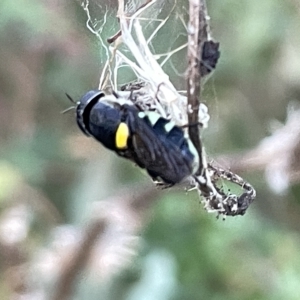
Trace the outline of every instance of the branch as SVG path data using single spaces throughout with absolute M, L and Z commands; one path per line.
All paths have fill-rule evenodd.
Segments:
M 285 125 L 273 132 L 271 136 L 265 138 L 254 148 L 242 154 L 227 156 L 219 156 L 216 160 L 222 164 L 228 165 L 233 172 L 257 171 L 261 170 L 265 171 L 267 180 L 271 188 L 276 192 L 282 192 L 287 188 L 289 183 L 296 182 L 294 183 L 300 182 L 300 165 L 299 161 L 300 147 L 300 109 L 289 109 L 289 111 Z M 275 176 L 277 181 L 275 182 Z
M 198 115 L 201 98 L 201 77 L 200 68 L 202 53 L 202 45 L 208 40 L 208 33 L 207 14 L 205 0 L 189 0 L 189 18 L 190 16 L 188 27 L 188 54 L 187 52 L 188 59 L 187 86 L 188 108 L 188 113 L 189 135 L 198 152 L 200 160 L 199 169 L 196 175 L 200 175 L 203 169 L 203 150 L 202 143 L 200 139 L 200 130 L 198 125 L 199 121 Z
M 106 227 L 106 220 L 101 218 L 99 220 L 95 220 L 90 223 L 87 227 L 85 231 L 84 237 L 78 247 L 70 258 L 69 261 L 64 264 L 60 275 L 57 281 L 56 293 L 52 299 L 55 300 L 64 300 L 71 299 L 71 296 L 75 281 L 77 277 L 84 268 L 89 258 L 94 245 L 98 238 L 104 231 Z
M 95 203 L 99 206 L 94 207 L 90 222 L 86 228 L 81 242 L 76 243 L 76 247 L 71 251 L 74 255 L 68 255 L 69 260 L 61 263 L 62 269 L 57 281 L 57 287 L 55 294 L 52 298 L 54 300 L 63 300 L 72 299 L 72 294 L 78 275 L 83 271 L 92 255 L 96 246 L 99 242 L 105 246 L 104 234 L 106 230 L 112 231 L 110 227 L 114 226 L 120 228 L 128 227 L 123 235 L 133 235 L 140 228 L 142 217 L 147 208 L 154 202 L 158 195 L 158 191 L 151 187 L 147 186 L 142 188 L 132 187 L 124 191 L 117 196 Z M 128 215 L 126 219 L 126 224 L 115 224 L 120 221 L 120 215 L 124 216 Z M 120 249 L 122 247 L 121 243 L 124 238 L 120 237 L 117 242 Z M 120 266 L 127 260 L 123 256 Z M 137 191 L 133 195 L 132 191 Z M 111 251 L 111 243 L 109 243 Z M 117 265 L 115 260 L 114 265 Z
M 200 137 L 199 114 L 199 107 L 201 100 L 201 76 L 207 74 L 214 69 L 220 54 L 218 50 L 219 43 L 208 43 L 209 35 L 208 18 L 205 0 L 189 0 L 189 7 L 188 44 L 188 70 L 187 75 L 188 115 L 189 135 L 192 142 L 197 150 L 199 158 L 199 169 L 193 177 L 198 185 L 198 190 L 203 199 L 204 205 L 207 210 L 212 212 L 216 211 L 220 214 L 233 216 L 245 213 L 248 207 L 254 199 L 256 194 L 252 186 L 246 182 L 238 175 L 220 168 L 207 164 L 205 152 Z M 217 182 L 220 178 L 229 181 L 242 187 L 245 192 L 240 196 L 224 192 L 222 188 L 218 188 Z

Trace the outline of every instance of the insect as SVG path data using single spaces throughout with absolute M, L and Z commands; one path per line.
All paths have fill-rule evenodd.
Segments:
M 91 136 L 101 143 L 107 148 L 114 151 L 119 155 L 134 162 L 140 167 L 146 169 L 153 180 L 172 185 L 180 182 L 197 171 L 199 166 L 199 159 L 197 151 L 190 140 L 185 134 L 183 129 L 175 125 L 173 122 L 162 117 L 158 113 L 151 111 L 139 111 L 137 107 L 130 103 L 126 100 L 122 101 L 116 94 L 107 96 L 103 91 L 97 90 L 92 90 L 83 95 L 77 104 L 76 111 L 76 117 L 78 126 L 87 136 Z

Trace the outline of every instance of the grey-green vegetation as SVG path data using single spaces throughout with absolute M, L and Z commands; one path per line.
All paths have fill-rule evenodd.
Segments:
M 101 66 L 106 58 L 98 54 L 102 51 L 95 37 L 85 27 L 86 16 L 78 3 L 72 1 L 2 0 L 0 4 L 0 254 L 0 299 L 21 299 L 21 295 L 28 295 L 29 299 L 44 299 L 59 287 L 59 275 L 81 239 L 81 232 L 89 222 L 92 211 L 102 212 L 100 201 L 143 185 L 151 180 L 136 167 L 111 153 L 92 140 L 82 135 L 77 127 L 73 114 L 60 114 L 69 104 L 65 92 L 77 99 L 89 89 L 97 87 Z M 122 201 L 116 215 L 117 230 L 106 228 L 98 246 L 93 251 L 86 266 L 75 279 L 71 299 L 146 300 L 187 300 L 208 299 L 217 300 L 300 299 L 300 162 L 300 136 L 297 149 L 294 153 L 291 179 L 285 188 L 277 189 L 283 178 L 272 177 L 279 169 L 263 165 L 241 170 L 240 174 L 257 188 L 257 198 L 243 217 L 228 218 L 223 221 L 204 211 L 196 193 L 177 190 L 166 190 L 140 216 L 122 210 Z M 286 122 L 288 108 L 296 111 L 300 98 L 300 4 L 295 0 L 251 0 L 212 0 L 208 2 L 213 36 L 221 44 L 221 57 L 216 70 L 207 83 L 203 95 L 211 114 L 210 125 L 204 136 L 208 156 L 237 155 L 255 148 L 263 139 Z M 274 148 L 287 142 L 283 137 Z M 119 241 L 124 249 L 113 249 Z M 279 152 L 283 162 L 287 152 Z M 105 210 L 111 210 L 106 202 Z

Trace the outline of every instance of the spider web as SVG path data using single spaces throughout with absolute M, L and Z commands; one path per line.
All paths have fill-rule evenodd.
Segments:
M 185 79 L 184 79 L 187 63 L 186 57 L 187 45 L 187 30 L 188 2 L 185 0 L 157 0 L 150 1 L 147 7 L 140 8 L 148 1 L 144 0 L 131 0 L 129 1 L 123 1 L 124 12 L 129 18 L 139 10 L 134 19 L 138 19 L 148 46 L 154 57 L 160 65 L 165 73 L 170 77 L 170 81 L 175 85 L 177 90 L 181 90 L 185 89 Z M 121 86 L 135 80 L 139 80 L 140 74 L 136 74 L 132 67 L 119 58 L 114 58 L 115 53 L 112 45 L 107 42 L 107 38 L 115 35 L 120 30 L 120 24 L 116 16 L 120 15 L 117 1 L 112 5 L 110 1 L 84 0 L 80 2 L 87 15 L 87 19 L 86 26 L 96 37 L 100 45 L 99 49 L 100 71 L 99 88 L 104 89 L 110 85 L 115 91 Z M 118 50 L 126 57 L 135 63 L 135 58 L 125 45 L 118 45 Z M 136 35 L 132 32 L 132 37 L 136 41 Z

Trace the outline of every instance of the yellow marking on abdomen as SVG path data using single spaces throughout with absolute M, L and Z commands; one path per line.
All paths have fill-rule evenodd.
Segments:
M 118 128 L 116 132 L 115 144 L 116 148 L 121 149 L 127 148 L 127 142 L 130 132 L 129 134 L 129 129 L 126 123 L 121 122 L 118 127 Z

